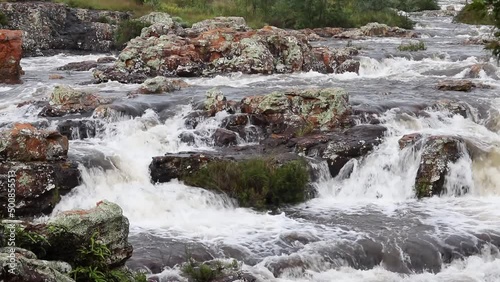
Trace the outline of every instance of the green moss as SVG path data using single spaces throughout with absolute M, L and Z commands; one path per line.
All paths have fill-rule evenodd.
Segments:
M 424 45 L 426 44 L 422 41 L 417 41 L 419 42 L 402 43 L 397 49 L 400 51 L 406 51 L 413 52 L 418 51 L 425 50 L 428 48 Z
M 476 25 L 494 25 L 495 21 L 494 17 L 489 11 L 489 5 L 486 4 L 484 0 L 474 0 L 473 2 L 465 6 L 454 19 L 457 22 Z
M 205 263 L 199 263 L 189 258 L 189 261 L 183 266 L 181 270 L 183 275 L 189 279 L 189 281 L 200 282 L 210 282 L 215 280 L 223 276 L 225 272 L 232 272 L 237 271 L 241 268 L 235 259 L 232 263 L 225 263 L 221 261 L 217 260 Z
M 115 34 L 115 45 L 119 48 L 123 47 L 125 43 L 126 43 L 132 39 L 140 35 L 142 30 L 144 27 L 148 27 L 150 24 L 146 23 L 136 20 L 125 20 L 127 21 L 122 21 L 119 25 Z
M 230 161 L 214 161 L 209 163 L 204 167 L 190 175 L 183 176 L 182 178 L 186 184 L 225 193 L 230 197 L 236 199 L 241 207 L 252 207 L 259 210 L 272 209 L 283 205 L 300 203 L 304 201 L 306 197 L 306 190 L 309 177 L 306 163 L 302 160 L 297 160 L 288 162 L 280 166 L 274 164 L 272 160 L 256 159 L 236 162 Z
M 7 26 L 9 23 L 7 16 L 2 12 L 0 10 L 0 26 Z

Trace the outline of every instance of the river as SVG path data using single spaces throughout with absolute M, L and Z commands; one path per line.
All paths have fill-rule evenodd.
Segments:
M 65 83 L 75 87 L 96 89 L 101 95 L 118 99 L 116 103 L 137 109 L 142 114 L 133 118 L 127 116 L 110 119 L 96 137 L 70 141 L 70 158 L 80 160 L 84 183 L 62 199 L 53 213 L 78 208 L 90 208 L 103 198 L 119 204 L 131 223 L 130 239 L 135 253 L 129 263 L 132 267 L 146 266 L 165 281 L 174 281 L 180 271 L 174 266 L 190 257 L 201 260 L 230 257 L 241 261 L 244 269 L 252 273 L 262 281 L 304 281 L 387 282 L 391 281 L 432 282 L 452 282 L 500 281 L 500 98 L 498 94 L 500 72 L 496 62 L 482 46 L 462 43 L 468 38 L 491 33 L 491 27 L 452 23 L 452 17 L 426 12 L 411 14 L 428 50 L 412 53 L 397 51 L 401 38 L 372 38 L 348 43 L 361 48 L 359 75 L 352 73 L 326 75 L 313 72 L 266 76 L 234 74 L 207 78 L 186 79 L 192 87 L 167 95 L 143 95 L 130 100 L 125 94 L 138 87 L 111 82 L 97 85 L 79 85 L 91 79 L 91 73 L 56 71 L 57 67 L 67 63 L 99 58 L 103 55 L 72 56 L 62 54 L 51 57 L 26 58 L 21 62 L 26 74 L 22 86 L 0 86 L 0 125 L 16 121 L 47 122 L 52 129 L 61 121 L 41 119 L 35 106 L 16 107 L 16 103 L 45 98 L 54 84 Z M 330 178 L 326 169 L 316 186 L 317 197 L 305 203 L 274 213 L 264 213 L 237 207 L 229 198 L 175 181 L 154 185 L 150 183 L 148 168 L 153 156 L 185 151 L 214 150 L 202 137 L 192 146 L 179 141 L 179 134 L 187 130 L 183 118 L 191 111 L 191 101 L 201 101 L 207 89 L 218 87 L 230 100 L 291 87 L 342 87 L 349 91 L 352 107 L 381 114 L 380 122 L 388 128 L 383 143 L 362 161 L 352 163 L 354 170 L 349 177 Z M 445 186 L 449 194 L 417 201 L 412 187 L 422 152 L 399 148 L 398 141 L 403 135 L 415 132 L 459 136 L 482 152 L 480 158 L 464 157 L 452 165 Z M 434 87 L 441 79 L 466 77 L 472 66 L 478 63 L 489 63 L 489 67 L 472 81 L 494 86 L 490 89 L 476 89 L 471 92 L 440 92 Z M 472 119 L 437 110 L 418 117 L 408 113 L 415 108 L 424 108 L 443 98 L 465 102 L 471 107 Z M 223 116 L 219 115 L 197 127 L 208 136 L 217 128 Z M 347 40 L 327 40 L 313 43 L 333 46 L 346 46 Z M 463 1 L 442 0 L 443 11 L 450 5 L 460 8 Z M 451 192 L 469 187 L 469 194 L 458 197 Z M 62 80 L 50 80 L 47 74 L 60 74 L 66 77 Z

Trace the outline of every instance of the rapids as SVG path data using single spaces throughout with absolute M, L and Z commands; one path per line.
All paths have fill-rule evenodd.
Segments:
M 24 85 L 0 87 L 0 126 L 19 121 L 48 122 L 51 128 L 57 128 L 58 119 L 48 121 L 37 116 L 37 107 L 30 105 L 16 107 L 17 103 L 44 98 L 55 84 L 64 83 L 79 88 L 95 88 L 105 97 L 118 97 L 121 104 L 136 108 L 141 113 L 135 117 L 123 116 L 109 120 L 95 138 L 71 140 L 69 156 L 80 161 L 84 183 L 64 198 L 53 213 L 78 208 L 90 208 L 103 198 L 119 204 L 131 223 L 130 241 L 134 246 L 134 254 L 128 263 L 132 267 L 146 267 L 165 281 L 178 274 L 177 264 L 185 261 L 187 255 L 202 260 L 217 258 L 234 258 L 244 263 L 243 267 L 264 281 L 292 281 L 451 282 L 500 281 L 500 122 L 499 69 L 495 59 L 480 45 L 462 44 L 467 38 L 491 34 L 491 28 L 453 23 L 451 17 L 422 12 L 410 15 L 418 23 L 416 31 L 422 34 L 427 50 L 411 54 L 396 49 L 402 40 L 398 38 L 374 38 L 348 43 L 360 47 L 360 75 L 352 73 L 326 75 L 312 72 L 270 76 L 234 74 L 209 78 L 194 78 L 186 80 L 192 87 L 164 96 L 146 95 L 127 100 L 126 93 L 138 87 L 114 82 L 86 86 L 80 85 L 91 79 L 91 72 L 56 71 L 57 67 L 72 62 L 95 59 L 103 55 L 38 57 L 22 59 Z M 183 118 L 190 112 L 192 104 L 203 100 L 205 91 L 216 86 L 230 99 L 265 93 L 291 86 L 302 87 L 342 87 L 349 91 L 352 107 L 381 114 L 380 122 L 388 128 L 384 142 L 363 160 L 350 163 L 353 173 L 331 178 L 326 167 L 318 167 L 324 173 L 315 186 L 319 195 L 308 202 L 273 213 L 262 213 L 239 207 L 229 198 L 174 181 L 155 185 L 150 183 L 148 167 L 152 157 L 182 151 L 215 150 L 202 134 L 192 146 L 181 142 L 178 134 L 188 131 Z M 476 148 L 479 158 L 464 157 L 452 166 L 445 184 L 448 195 L 421 200 L 415 198 L 413 184 L 420 160 L 421 151 L 409 149 L 399 150 L 398 141 L 401 136 L 415 132 L 461 136 Z M 478 89 L 468 93 L 436 91 L 437 81 L 447 78 L 464 78 L 473 65 L 478 63 L 489 63 L 491 67 L 472 80 L 494 86 L 490 89 Z M 464 101 L 472 108 L 473 118 L 466 118 L 443 111 L 433 111 L 419 118 L 407 113 L 412 109 L 421 109 L 442 98 Z M 200 125 L 207 137 L 218 127 L 224 116 L 220 114 Z M 465 1 L 441 0 L 443 10 L 452 5 L 459 9 Z M 346 39 L 313 43 L 334 46 L 346 46 Z M 452 196 L 464 186 L 469 187 L 469 194 L 460 197 Z M 48 73 L 64 75 L 64 80 L 48 80 Z M 167 269 L 160 269 L 159 264 L 167 265 Z

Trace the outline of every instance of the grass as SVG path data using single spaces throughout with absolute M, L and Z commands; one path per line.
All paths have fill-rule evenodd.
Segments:
M 489 12 L 489 6 L 482 0 L 474 0 L 473 2 L 465 6 L 454 19 L 457 23 L 458 22 L 475 25 L 495 25 L 495 20 L 494 15 Z
M 130 0 L 52 0 L 53 2 L 62 3 L 66 4 L 71 7 L 78 8 L 92 9 L 101 10 L 126 11 L 133 11 L 136 16 L 144 15 L 153 10 L 153 8 L 149 5 L 143 5 L 142 1 Z
M 306 162 L 302 160 L 291 161 L 280 166 L 274 164 L 272 160 L 268 159 L 253 159 L 238 162 L 228 161 L 216 161 L 209 163 L 204 167 L 190 175 L 182 177 L 186 184 L 211 190 L 225 193 L 230 197 L 236 199 L 241 207 L 251 207 L 260 210 L 271 209 L 288 204 L 294 204 L 302 202 L 306 199 L 306 190 L 309 178 Z
M 417 42 L 401 43 L 401 45 L 399 45 L 397 49 L 400 51 L 406 51 L 413 52 L 420 51 L 428 49 L 423 41 L 419 41 Z
M 121 49 L 121 47 L 133 38 L 134 38 L 140 35 L 143 28 L 149 26 L 149 24 L 136 20 L 125 20 L 120 23 L 115 34 L 115 46 Z

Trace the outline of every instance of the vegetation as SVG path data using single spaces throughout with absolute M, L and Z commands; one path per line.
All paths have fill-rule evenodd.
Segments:
M 136 20 L 125 20 L 120 23 L 115 34 L 115 45 L 119 48 L 132 39 L 140 35 L 143 28 L 149 26 L 149 24 Z
M 229 161 L 214 161 L 209 163 L 204 167 L 190 175 L 182 177 L 186 184 L 204 188 L 225 193 L 230 197 L 236 199 L 241 207 L 252 207 L 260 210 L 276 208 L 282 205 L 299 203 L 305 200 L 307 192 L 306 190 L 309 179 L 308 170 L 305 161 L 301 160 L 290 161 L 280 166 L 276 165 L 272 160 L 258 159 L 237 162 Z
M 494 24 L 497 29 L 497 30 L 500 29 L 500 0 L 486 0 L 486 3 L 492 7 L 492 12 Z M 496 60 L 500 60 L 500 33 L 498 30 L 495 34 L 497 38 L 497 40 L 489 43 L 486 47 L 488 49 L 492 50 L 493 55 L 498 59 Z
M 78 251 L 78 255 L 75 259 L 75 264 L 77 265 L 70 274 L 76 282 L 143 282 L 147 281 L 146 276 L 141 273 L 133 273 L 125 268 L 119 268 L 111 269 L 107 263 L 108 260 L 111 255 L 111 252 L 107 246 L 97 239 L 99 236 L 99 232 L 94 232 L 89 241 L 89 246 L 82 246 Z
M 8 25 L 8 19 L 6 15 L 2 12 L 0 10 L 0 26 L 4 26 Z
M 494 25 L 495 22 L 494 15 L 489 11 L 491 7 L 485 0 L 474 0 L 465 6 L 459 13 L 455 18 L 455 21 L 468 24 L 479 25 Z
M 185 277 L 189 278 L 189 281 L 200 282 L 210 282 L 223 276 L 225 272 L 231 272 L 238 271 L 241 267 L 235 259 L 232 263 L 225 263 L 221 261 L 217 260 L 203 263 L 199 263 L 192 259 L 189 259 L 187 263 L 184 264 L 182 268 L 182 272 Z
M 401 45 L 397 47 L 399 51 L 406 51 L 413 52 L 418 51 L 425 50 L 428 48 L 424 45 L 426 44 L 422 41 L 419 41 L 417 42 L 401 43 Z

